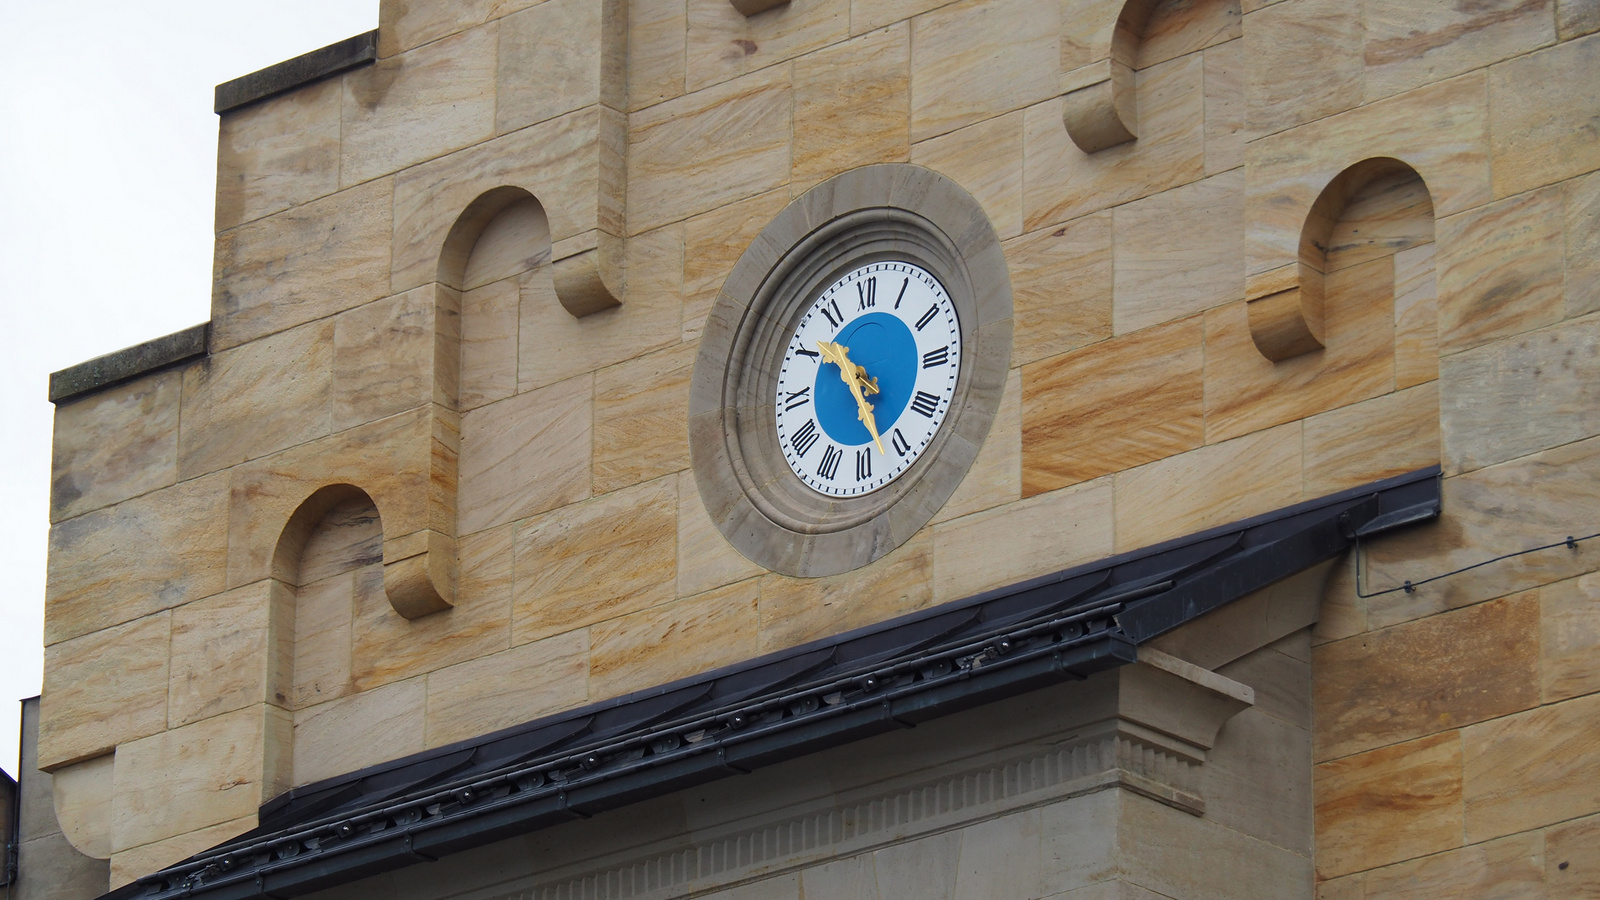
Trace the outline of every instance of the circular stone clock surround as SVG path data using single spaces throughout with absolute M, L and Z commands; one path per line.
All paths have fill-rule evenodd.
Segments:
M 927 523 L 960 484 L 990 428 L 1009 370 L 1012 333 L 1012 300 L 1008 274 L 998 238 L 979 204 L 954 182 L 930 170 L 904 163 L 858 168 L 817 185 L 789 204 L 751 243 L 732 270 L 704 326 L 691 386 L 689 427 L 691 458 L 701 496 L 713 522 L 741 554 L 770 570 L 794 576 L 814 577 L 850 571 L 889 553 Z M 808 488 L 790 469 L 778 444 L 774 403 L 778 371 L 795 324 L 821 291 L 850 269 L 878 260 L 920 265 L 943 284 L 958 312 L 964 357 L 948 415 L 924 453 L 899 479 L 881 490 L 858 497 L 830 497 Z

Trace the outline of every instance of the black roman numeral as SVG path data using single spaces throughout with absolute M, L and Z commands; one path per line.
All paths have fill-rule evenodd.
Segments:
M 946 346 L 925 353 L 922 357 L 922 368 L 925 369 L 945 365 L 949 358 L 948 347 Z
M 928 310 L 922 317 L 917 320 L 915 327 L 919 332 L 934 319 L 938 312 L 938 308 L 936 304 Z
M 795 348 L 794 352 L 799 355 L 803 355 L 812 358 L 814 362 L 820 363 L 820 352 L 806 349 L 802 346 Z
M 912 410 L 926 417 L 932 418 L 940 399 L 935 395 L 922 391 L 918 391 L 911 403 Z
M 843 454 L 842 450 L 830 444 L 825 450 L 817 470 L 818 476 L 832 481 L 837 473 L 838 466 Z
M 859 302 L 858 310 L 875 307 L 875 297 L 876 277 L 872 276 L 856 283 Z
M 793 392 L 786 392 L 785 411 L 790 411 L 806 404 L 810 401 L 809 393 L 810 387 L 802 387 L 799 391 Z
M 812 419 L 808 419 L 805 424 L 790 437 L 791 446 L 798 456 L 804 456 L 819 438 L 816 421 Z
M 842 312 L 838 305 L 837 298 L 832 298 L 827 302 L 832 308 L 831 313 L 826 305 L 819 308 L 829 322 L 831 327 L 837 329 L 843 320 Z
M 858 450 L 856 457 L 856 481 L 862 481 L 868 479 L 872 476 L 871 461 L 871 446 Z
M 903 457 L 909 452 L 910 448 L 909 442 L 905 438 L 897 427 L 893 432 L 891 439 L 891 446 L 896 452 L 898 456 Z
M 910 278 L 907 276 L 904 281 L 895 301 L 894 308 L 898 309 L 908 287 Z

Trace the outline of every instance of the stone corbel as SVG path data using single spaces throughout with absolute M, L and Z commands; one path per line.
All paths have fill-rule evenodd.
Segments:
M 748 17 L 788 4 L 791 0 L 730 0 L 732 6 L 743 15 Z
M 582 317 L 621 305 L 624 288 L 622 239 L 600 230 L 594 230 L 557 242 L 552 249 L 554 289 L 562 306 L 575 317 Z
M 1120 4 L 1103 5 L 1089 15 L 1108 16 L 1096 23 L 1079 47 L 1088 51 L 1076 59 L 1089 61 L 1065 73 L 1063 77 L 1063 123 L 1072 141 L 1086 153 L 1093 153 L 1136 140 L 1138 133 L 1135 67 L 1140 43 L 1156 0 L 1127 0 Z M 1114 20 L 1107 15 L 1114 8 L 1117 14 Z
M 1137 109 L 1133 69 L 1110 56 L 1074 70 L 1064 77 L 1063 123 L 1071 139 L 1084 153 L 1092 153 L 1135 140 L 1137 136 Z
M 1322 349 L 1325 345 L 1323 273 L 1314 266 L 1302 261 L 1248 277 L 1246 287 L 1248 323 L 1252 339 L 1259 352 L 1268 359 L 1277 362 Z
M 1225 722 L 1254 703 L 1254 689 L 1148 646 L 1139 649 L 1139 662 L 1116 670 L 1097 686 L 1110 707 L 1102 719 L 1077 731 L 1085 755 L 1098 758 L 1104 787 L 1120 786 L 1195 815 L 1203 815 L 1206 806 L 1201 795 L 1199 771 Z
M 424 530 L 386 541 L 383 548 L 384 561 L 383 576 L 385 592 L 394 610 L 403 617 L 412 620 L 450 608 L 453 604 L 457 574 L 456 542 L 452 537 L 433 530 Z

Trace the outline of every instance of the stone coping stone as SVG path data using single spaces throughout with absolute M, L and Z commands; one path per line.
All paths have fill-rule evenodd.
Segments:
M 274 96 L 316 81 L 375 61 L 377 57 L 377 30 L 372 30 L 215 86 L 214 112 L 220 115 L 254 102 Z
M 76 399 L 88 393 L 145 375 L 156 370 L 206 355 L 210 323 L 203 323 L 98 357 L 50 374 L 48 399 L 53 403 L 58 404 Z

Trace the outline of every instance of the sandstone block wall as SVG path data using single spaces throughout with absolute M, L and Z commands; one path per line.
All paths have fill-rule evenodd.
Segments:
M 1442 464 L 1446 512 L 1440 522 L 1364 547 L 1363 591 L 1387 590 L 1500 554 L 1600 531 L 1600 8 L 1592 0 L 802 0 L 747 18 L 725 0 L 384 2 L 379 61 L 225 114 L 221 126 L 210 355 L 57 406 L 39 764 L 54 773 L 58 808 L 109 809 L 66 835 L 122 883 L 252 827 L 261 801 L 296 785 L 1426 465 Z M 980 200 L 1004 243 L 1016 304 L 1015 350 L 1002 406 L 978 460 L 946 508 L 899 550 L 858 572 L 807 581 L 764 572 L 739 556 L 710 523 L 688 471 L 687 391 L 702 322 L 747 243 L 793 196 L 858 164 L 910 161 L 945 173 Z M 1522 895 L 1593 890 L 1600 828 L 1600 541 L 1523 556 L 1417 588 L 1361 598 L 1353 559 L 1334 572 L 1314 637 L 1315 865 L 1322 897 Z M 1136 136 L 1088 153 L 1086 116 L 1120 114 Z

